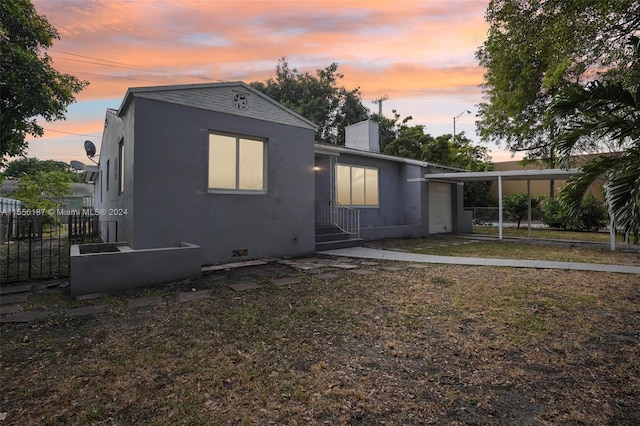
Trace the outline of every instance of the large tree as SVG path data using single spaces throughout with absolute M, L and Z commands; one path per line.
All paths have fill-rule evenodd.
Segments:
M 528 157 L 545 158 L 552 154 L 548 148 L 554 137 L 555 127 L 543 120 L 544 114 L 552 99 L 565 87 L 575 84 L 586 84 L 597 75 L 613 77 L 622 74 L 627 62 L 625 40 L 640 27 L 640 3 L 636 0 L 490 0 L 485 19 L 490 25 L 487 39 L 476 53 L 481 65 L 486 69 L 484 87 L 485 102 L 480 104 L 478 127 L 482 139 L 503 144 L 513 150 L 527 150 Z
M 0 6 L 0 167 L 7 158 L 23 155 L 27 146 L 26 136 L 38 137 L 43 135 L 43 128 L 38 124 L 37 117 L 42 117 L 45 121 L 64 120 L 67 106 L 75 101 L 74 95 L 84 88 L 88 83 L 73 76 L 56 71 L 52 66 L 51 59 L 44 51 L 52 46 L 54 39 L 59 39 L 58 33 L 45 17 L 38 14 L 29 0 L 1 0 Z
M 276 68 L 276 78 L 269 78 L 265 83 L 252 81 L 251 85 L 287 107 L 318 125 L 316 136 L 316 142 L 344 145 L 344 127 L 368 119 L 369 111 L 362 103 L 359 88 L 349 90 L 338 84 L 343 77 L 338 71 L 338 64 L 333 63 L 325 68 L 316 70 L 315 74 L 299 71 L 295 68 L 290 67 L 286 58 L 281 58 Z
M 560 201 L 572 217 L 579 217 L 582 199 L 589 185 L 596 179 L 604 178 L 608 209 L 615 214 L 617 229 L 633 233 L 637 242 L 640 235 L 640 40 L 636 35 L 640 28 L 640 2 L 629 0 L 585 0 L 578 2 L 555 0 L 493 0 L 489 5 L 486 18 L 491 25 L 487 40 L 477 53 L 481 63 L 486 69 L 484 91 L 488 102 L 481 105 L 479 127 L 483 139 L 503 141 L 513 150 L 527 150 L 530 157 L 543 157 L 567 168 L 574 156 L 585 153 L 598 153 L 595 159 L 585 164 L 561 191 Z
M 70 165 L 64 162 L 52 160 L 40 160 L 36 158 L 19 158 L 8 163 L 4 172 L 3 173 L 5 177 L 11 178 L 20 179 L 26 176 L 32 176 L 39 172 L 47 172 L 58 171 L 67 174 L 72 181 L 81 181 L 81 175 L 73 171 Z
M 454 140 L 451 134 L 442 135 L 435 137 L 424 132 L 424 125 L 407 126 L 406 119 L 398 129 L 398 137 L 393 141 L 385 146 L 384 154 L 393 155 L 408 158 L 454 167 L 471 171 L 486 171 L 493 170 L 493 165 L 490 161 L 487 147 L 474 145 L 472 140 L 466 137 L 464 132 L 457 134 Z M 491 182 L 469 182 L 464 184 L 464 205 L 471 207 L 480 207 L 487 206 L 490 201 L 490 194 Z
M 11 194 L 12 197 L 21 201 L 25 209 L 37 210 L 43 213 L 51 219 L 55 219 L 55 214 L 50 210 L 63 207 L 64 196 L 71 194 L 72 190 L 71 185 L 72 179 L 67 173 L 56 170 L 52 171 L 38 171 L 32 174 L 22 177 L 18 185 L 18 189 Z
M 398 137 L 401 129 L 408 127 L 408 122 L 414 118 L 412 116 L 408 116 L 401 120 L 400 119 L 400 114 L 394 109 L 392 109 L 393 118 L 389 118 L 383 115 L 377 113 L 373 113 L 368 117 L 379 125 L 379 147 L 381 152 L 385 151 L 386 146 L 395 141 Z M 400 155 L 401 156 L 406 156 L 410 158 L 415 158 L 409 155 Z M 393 155 L 399 155 L 397 153 Z

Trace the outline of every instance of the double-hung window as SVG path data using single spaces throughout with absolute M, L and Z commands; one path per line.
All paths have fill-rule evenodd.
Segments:
M 378 169 L 374 168 L 357 166 L 338 164 L 336 167 L 336 194 L 338 203 L 348 206 L 375 207 L 379 206 L 379 177 Z
M 217 134 L 211 133 L 209 137 L 208 174 L 208 189 L 212 191 L 249 192 L 264 192 L 266 188 L 265 170 L 266 144 L 264 140 L 225 134 Z

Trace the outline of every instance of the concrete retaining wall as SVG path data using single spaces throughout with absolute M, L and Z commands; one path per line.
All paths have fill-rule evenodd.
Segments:
M 195 279 L 201 277 L 201 247 L 187 243 L 181 243 L 179 247 L 133 250 L 124 243 L 114 244 L 99 244 L 73 245 L 71 249 L 70 270 L 71 270 L 70 285 L 71 295 L 78 295 L 130 289 L 182 280 L 190 278 Z

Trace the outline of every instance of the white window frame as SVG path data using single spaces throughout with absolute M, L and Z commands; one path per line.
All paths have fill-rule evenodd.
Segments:
M 379 168 L 373 167 L 337 163 L 335 166 L 335 187 L 336 201 L 345 206 L 361 208 L 380 208 L 380 173 Z M 338 176 L 338 168 L 341 167 L 349 168 L 349 204 L 340 203 L 339 196 L 339 190 L 338 185 L 340 184 Z M 353 174 L 353 169 L 358 169 L 363 171 L 364 191 L 364 204 L 353 204 L 353 193 L 354 185 L 352 180 Z M 367 170 L 375 171 L 377 177 L 375 186 L 376 200 L 377 200 L 376 204 L 367 204 L 367 194 L 371 189 L 367 187 Z
M 230 133 L 218 132 L 209 132 L 207 162 L 207 189 L 208 193 L 227 194 L 267 194 L 267 139 L 251 136 Z M 235 138 L 235 174 L 235 188 L 218 188 L 209 186 L 211 163 L 210 154 L 212 141 L 210 136 L 221 136 Z M 262 155 L 263 164 L 262 165 L 262 188 L 258 189 L 246 189 L 240 188 L 240 148 L 241 140 L 248 140 L 262 143 L 263 150 Z

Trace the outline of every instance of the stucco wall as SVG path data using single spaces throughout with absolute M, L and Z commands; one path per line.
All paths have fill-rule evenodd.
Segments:
M 423 208 L 426 194 L 424 182 L 408 182 L 409 179 L 420 178 L 424 173 L 424 168 L 417 165 L 407 164 L 401 162 L 369 157 L 356 154 L 342 153 L 336 157 L 337 164 L 342 164 L 377 168 L 379 172 L 379 207 L 359 207 L 360 214 L 361 236 L 366 239 L 415 236 L 426 235 L 427 229 L 427 223 L 426 214 Z M 332 188 L 330 176 L 331 167 L 329 159 L 331 155 L 323 154 L 316 154 L 316 164 L 319 170 L 316 171 L 316 202 L 326 202 L 330 200 Z
M 315 199 L 316 203 L 327 202 L 331 201 L 331 193 L 334 189 L 331 184 L 331 180 L 330 176 L 331 172 L 331 168 L 330 155 L 322 154 L 315 154 L 315 164 L 316 168 L 315 175 Z
M 98 248 L 106 244 L 75 245 L 71 246 L 70 269 L 71 273 L 70 290 L 72 295 L 90 294 L 136 288 L 186 279 L 198 279 L 201 273 L 200 247 L 187 243 L 182 243 L 177 247 L 168 247 L 164 248 L 134 251 L 123 244 L 114 244 L 111 252 L 92 252 L 84 253 L 83 248 Z
M 133 177 L 135 184 L 134 200 L 133 233 L 129 239 L 134 249 L 173 246 L 182 241 L 189 241 L 201 247 L 204 264 L 269 256 L 296 255 L 314 252 L 314 130 L 308 129 L 144 99 L 136 97 L 135 102 L 135 137 Z M 207 192 L 208 154 L 209 131 L 230 133 L 267 139 L 267 194 L 216 194 Z M 247 258 L 235 258 L 231 255 L 234 250 L 247 250 Z
M 131 241 L 134 210 L 133 201 L 133 173 L 131 173 L 133 161 L 133 122 L 134 106 L 130 105 L 120 118 L 111 110 L 106 113 L 106 125 L 100 150 L 99 175 L 95 183 L 95 190 L 94 203 L 99 216 L 103 238 L 106 238 L 105 234 L 108 226 L 110 241 Z M 125 154 L 124 169 L 125 167 L 125 178 L 124 191 L 120 193 L 119 160 L 119 143 L 122 138 L 124 140 Z M 109 181 L 107 186 L 107 174 Z

